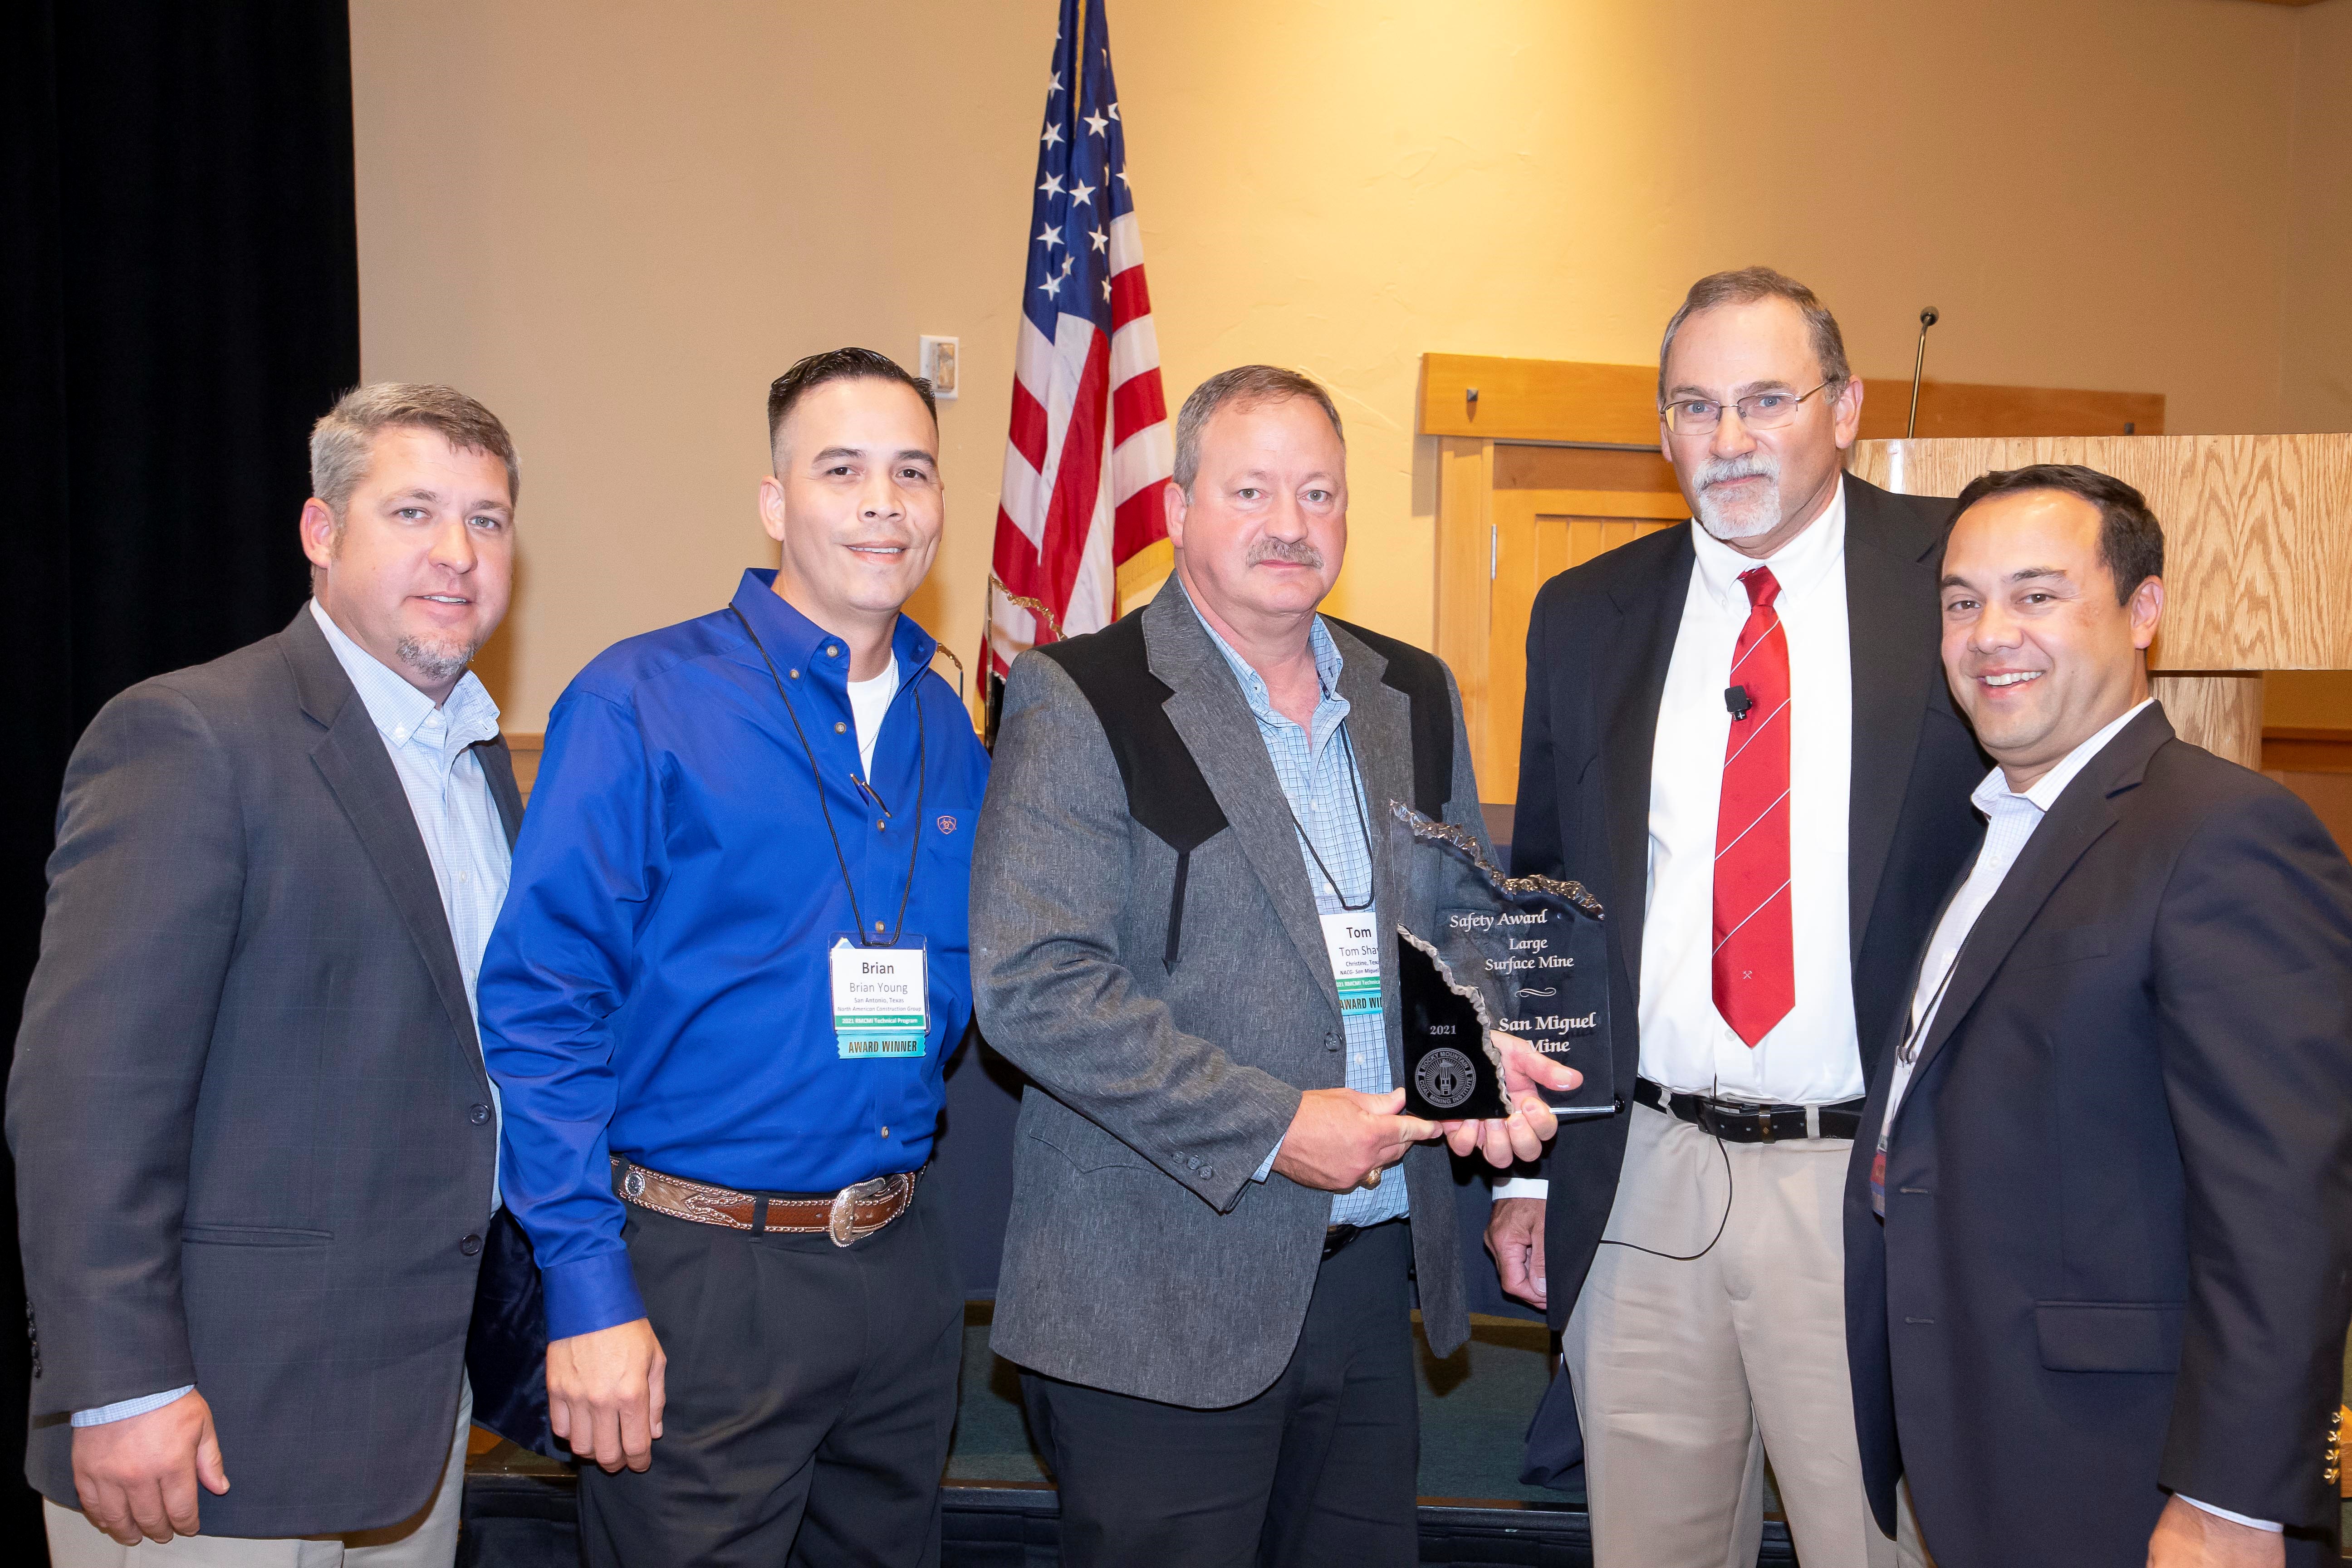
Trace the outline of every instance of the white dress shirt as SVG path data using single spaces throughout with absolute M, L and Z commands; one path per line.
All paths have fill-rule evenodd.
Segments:
M 1945 910 L 1931 938 L 1916 986 L 1906 1044 L 1927 1038 L 1958 955 L 1974 926 L 2058 797 L 2091 761 L 2151 702 L 2144 699 L 2077 746 L 2024 792 L 2011 792 L 2001 769 L 1994 768 L 1972 793 L 1972 803 L 1989 818 L 1986 836 L 1968 879 Z M 1878 1149 L 1885 1152 L 1916 1063 L 1899 1048 L 1893 1070 Z M 2216 1516 L 2266 1531 L 2279 1531 L 2280 1523 L 2250 1518 L 2185 1496 L 2180 1500 Z
M 1865 1092 L 1853 1000 L 1847 867 L 1852 769 L 1853 683 L 1844 566 L 1846 513 L 1842 482 L 1821 516 L 1772 556 L 1760 563 L 1728 547 L 1691 521 L 1696 560 L 1662 695 L 1652 757 L 1646 893 L 1638 1002 L 1641 1075 L 1673 1089 L 1762 1102 L 1832 1105 Z M 1780 584 L 1776 605 L 1788 641 L 1791 700 L 1790 837 L 1795 1001 L 1791 1010 L 1751 1049 L 1723 1019 L 1713 1001 L 1713 889 L 1723 764 L 1733 721 L 1723 699 L 1734 654 L 1751 606 L 1739 575 L 1761 563 Z M 1496 1198 L 1546 1196 L 1548 1182 L 1522 1177 L 1496 1184 Z
M 1641 1074 L 1674 1090 L 1795 1105 L 1837 1103 L 1865 1092 L 1853 1000 L 1847 867 L 1852 768 L 1853 686 L 1844 566 L 1846 517 L 1842 483 L 1821 516 L 1766 562 L 1751 560 L 1690 523 L 1696 557 L 1663 693 L 1654 738 L 1649 808 L 1648 877 L 1638 994 Z M 1795 998 L 1791 1010 L 1751 1049 L 1723 1019 L 1713 1000 L 1715 863 L 1724 760 L 1733 721 L 1723 698 L 1738 637 L 1751 612 L 1740 574 L 1760 564 L 1769 566 L 1780 585 L 1776 605 L 1788 642 L 1791 697 L 1790 837 Z
M 430 860 L 478 1029 L 477 977 L 491 930 L 507 889 L 510 856 L 503 824 L 473 744 L 497 738 L 499 709 L 477 677 L 468 670 L 440 705 L 352 640 L 313 598 L 309 608 L 368 711 L 399 776 Z M 186 1386 L 73 1413 L 75 1426 L 102 1425 L 157 1409 L 193 1390 Z M 499 1092 L 493 1079 L 489 1089 L 494 1118 L 500 1114 Z M 494 1166 L 491 1213 L 500 1205 L 500 1197 Z

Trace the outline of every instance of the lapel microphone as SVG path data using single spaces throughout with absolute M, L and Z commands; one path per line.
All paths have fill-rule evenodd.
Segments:
M 1742 685 L 1734 685 L 1725 689 L 1724 698 L 1726 706 L 1735 722 L 1744 721 L 1753 705 L 1753 700 Z

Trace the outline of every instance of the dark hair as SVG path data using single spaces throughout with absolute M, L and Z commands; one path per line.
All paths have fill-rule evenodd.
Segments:
M 1176 485 L 1189 499 L 1198 467 L 1200 434 L 1204 425 L 1219 409 L 1232 403 L 1245 407 L 1297 398 L 1312 401 L 1327 416 L 1345 451 L 1344 428 L 1332 399 L 1320 384 L 1304 373 L 1262 364 L 1249 364 L 1217 373 L 1195 388 L 1181 405 L 1175 427 L 1173 479 Z
M 1842 389 L 1852 376 L 1841 331 L 1832 314 L 1822 304 L 1810 288 L 1769 267 L 1755 266 L 1707 275 L 1695 283 L 1665 328 L 1659 356 L 1659 397 L 1662 405 L 1665 397 L 1665 364 L 1674 341 L 1685 321 L 1696 312 L 1725 305 L 1750 303 L 1767 298 L 1781 299 L 1796 306 L 1806 319 L 1821 374 L 1832 389 Z
M 2013 469 L 1987 472 L 1970 482 L 1958 496 L 1955 517 L 1990 497 L 2026 491 L 2057 491 L 2079 497 L 2097 506 L 2101 516 L 2099 552 L 2114 577 L 2118 604 L 2126 603 L 2141 583 L 2150 577 L 2161 577 L 2164 564 L 2164 531 L 2140 491 L 2126 482 L 2081 465 L 2039 464 Z
M 937 426 L 936 400 L 929 380 L 910 374 L 885 354 L 866 348 L 845 347 L 814 353 L 799 360 L 771 384 L 767 397 L 768 433 L 772 449 L 782 422 L 801 398 L 814 388 L 830 382 L 856 379 L 877 379 L 904 384 L 918 394 Z

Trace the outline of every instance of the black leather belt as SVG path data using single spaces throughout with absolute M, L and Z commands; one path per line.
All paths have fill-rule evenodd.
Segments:
M 1638 1079 L 1634 1098 L 1640 1102 L 1696 1126 L 1725 1142 L 1766 1142 L 1826 1138 L 1852 1141 L 1858 1134 L 1864 1100 L 1857 1099 L 1832 1105 L 1806 1107 L 1727 1100 L 1670 1090 L 1647 1079 Z
M 1351 1224 L 1334 1224 L 1328 1226 L 1321 1259 L 1327 1262 L 1360 1237 L 1378 1226 L 1359 1226 Z M 1393 1220 L 1379 1222 L 1380 1225 L 1399 1223 Z

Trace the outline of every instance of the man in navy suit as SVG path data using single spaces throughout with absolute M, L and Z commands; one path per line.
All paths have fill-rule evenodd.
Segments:
M 1874 1513 L 1910 1563 L 1964 1568 L 2048 1562 L 2077 1568 L 2247 1568 L 2337 1562 L 2332 1429 L 2352 1294 L 2352 868 L 2305 805 L 2275 784 L 2178 739 L 2151 695 L 2145 660 L 2164 605 L 2162 532 L 2137 490 L 2089 468 L 2045 466 L 1985 475 L 1964 490 L 1941 571 L 1942 660 L 1956 701 L 1997 765 L 1974 793 L 1988 835 L 1930 935 L 1901 1033 L 1880 1053 L 1845 1194 L 1848 1342 L 1863 1461 Z

